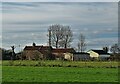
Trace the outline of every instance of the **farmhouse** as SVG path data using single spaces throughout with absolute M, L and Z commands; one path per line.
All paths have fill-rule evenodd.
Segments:
M 92 49 L 87 52 L 88 53 L 82 52 L 74 52 L 76 51 L 72 48 L 61 48 L 57 49 L 53 48 L 50 46 L 42 46 L 44 45 L 40 46 L 36 46 L 36 45 L 34 42 L 32 46 L 25 46 L 24 50 L 24 54 L 26 58 L 26 59 L 31 60 L 47 59 L 51 59 L 64 60 L 70 60 L 74 61 L 83 60 L 88 60 L 92 58 L 93 60 L 93 58 L 97 59 L 104 60 L 108 59 L 110 56 L 111 55 L 103 50 L 94 50 Z
M 110 56 L 111 55 L 103 50 L 91 50 L 93 49 L 90 50 L 86 53 L 89 53 L 91 58 L 97 58 L 95 59 L 105 60 L 109 58 Z
M 62 48 L 58 49 L 54 49 L 50 46 L 42 46 L 44 45 L 40 46 L 36 46 L 36 45 L 34 42 L 32 46 L 25 46 L 24 51 L 26 59 L 30 60 L 41 59 L 52 59 L 65 60 L 63 59 L 68 60 L 73 60 L 73 53 L 76 51 L 72 48 L 70 48 L 62 49 L 64 48 L 60 49 Z
M 77 52 L 73 53 L 73 59 L 74 61 L 85 60 L 89 60 L 90 58 L 90 54 L 89 53 L 81 52 Z
M 54 58 L 59 60 L 61 59 L 64 60 L 62 59 L 67 60 L 73 60 L 73 53 L 76 51 L 72 48 L 67 48 L 63 49 L 53 49 L 52 52 L 52 54 L 56 57 Z
M 51 55 L 51 53 L 52 47 L 50 46 L 42 46 L 44 45 L 40 46 L 36 46 L 36 45 L 34 42 L 32 46 L 25 46 L 24 51 L 26 58 L 26 59 L 30 60 L 39 59 L 47 59 L 45 58 L 49 59 Z

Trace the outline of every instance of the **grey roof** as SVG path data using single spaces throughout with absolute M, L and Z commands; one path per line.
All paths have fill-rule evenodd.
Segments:
M 109 55 L 109 53 L 108 53 L 103 50 L 93 50 L 93 49 L 91 50 L 99 54 L 105 54 Z

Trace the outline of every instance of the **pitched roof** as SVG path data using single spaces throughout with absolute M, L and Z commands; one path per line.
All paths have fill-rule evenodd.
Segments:
M 89 56 L 89 53 L 83 52 L 76 52 L 73 54 L 88 54 Z
M 52 47 L 50 46 L 25 46 L 24 50 L 45 50 L 52 49 Z
M 93 50 L 93 49 L 91 50 L 99 54 L 110 54 L 108 53 L 107 53 L 103 50 Z
M 72 48 L 67 48 L 63 49 L 53 49 L 52 52 L 55 53 L 64 53 L 69 52 L 70 53 L 74 53 L 76 51 Z

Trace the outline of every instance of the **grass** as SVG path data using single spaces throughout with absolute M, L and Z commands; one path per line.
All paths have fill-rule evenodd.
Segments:
M 2 64 L 2 81 L 5 82 L 15 82 L 15 83 L 16 84 L 16 82 L 19 82 L 22 84 L 28 82 L 63 82 L 118 82 L 118 69 L 119 63 L 114 61 L 105 62 L 101 61 L 100 62 L 94 61 L 86 61 L 88 62 L 82 61 L 61 61 L 51 60 L 53 61 L 47 60 L 37 61 L 21 60 L 17 60 L 15 61 L 2 61 L 2 63 L 0 61 L 0 65 Z
M 36 61 L 22 60 L 24 61 L 20 60 L 15 60 L 17 61 L 3 61 L 2 64 L 4 66 L 40 66 L 49 67 L 47 66 L 52 67 L 78 67 L 82 68 L 86 67 L 91 68 L 118 68 L 119 64 L 118 66 L 118 62 L 113 61 L 107 62 L 99 61 L 101 62 L 93 61 L 86 61 L 88 62 L 82 61 L 61 61 L 51 60 L 53 61 L 48 60 L 42 61 L 44 60 L 40 61 Z
M 116 68 L 86 68 L 70 67 L 42 67 L 26 66 L 3 66 L 3 76 L 2 81 L 5 82 L 118 82 L 118 69 Z

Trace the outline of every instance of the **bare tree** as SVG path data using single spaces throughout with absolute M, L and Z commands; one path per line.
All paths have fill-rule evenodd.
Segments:
M 103 48 L 103 52 L 104 50 L 107 54 L 109 50 L 109 47 L 105 46 Z
M 11 59 L 12 61 L 15 56 L 15 52 L 14 49 L 15 51 L 15 46 L 11 46 L 12 50 L 12 54 Z
M 51 26 L 48 30 L 49 34 L 48 33 L 49 41 L 49 46 L 51 46 Z
M 84 52 L 86 49 L 85 36 L 81 33 L 79 36 L 78 49 L 79 52 Z
M 49 36 L 48 34 L 49 39 L 49 43 L 50 47 L 51 45 L 57 48 L 62 47 L 67 48 L 70 44 L 70 43 L 72 40 L 72 32 L 69 26 L 65 26 L 57 24 L 50 26 L 48 30 L 49 32 Z
M 62 47 L 66 48 L 70 47 L 70 43 L 72 42 L 73 38 L 72 39 L 73 34 L 69 26 L 64 26 L 64 30 L 63 28 L 64 32 L 63 30 L 63 36 L 62 41 L 59 42 L 59 45 Z
M 111 46 L 110 50 L 113 54 L 120 53 L 120 46 L 117 44 L 115 44 Z
M 115 44 L 111 46 L 110 51 L 112 52 L 112 56 L 111 56 L 113 60 L 117 60 L 120 61 L 120 44 Z
M 50 42 L 48 43 L 50 44 L 51 42 L 51 45 L 57 48 L 59 47 L 58 44 L 59 46 L 59 41 L 62 39 L 63 35 L 63 29 L 62 25 L 58 25 L 58 24 L 50 26 L 48 30 L 50 31 L 49 34 L 50 34 L 49 37 L 49 41 L 52 41 Z M 51 36 L 50 37 L 50 35 L 51 35 Z

